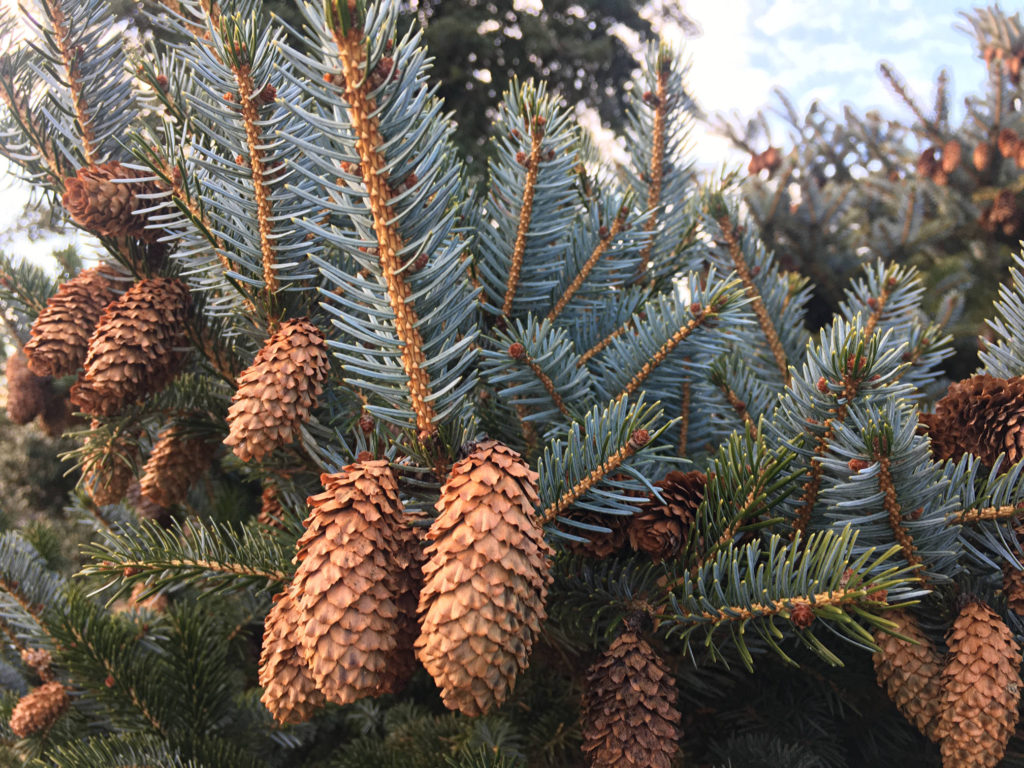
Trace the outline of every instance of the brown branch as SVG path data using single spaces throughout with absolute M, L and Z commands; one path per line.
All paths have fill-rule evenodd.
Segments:
M 624 226 L 627 211 L 624 206 L 619 212 L 610 230 L 601 235 L 600 241 L 576 276 L 548 315 L 547 320 L 554 321 L 572 299 L 598 262 L 612 241 L 622 230 Z
M 717 383 L 720 390 L 730 406 L 734 409 L 746 428 L 748 433 L 752 438 L 756 437 L 757 429 L 752 418 L 749 413 L 746 403 L 740 399 L 724 380 Z
M 1009 520 L 1024 516 L 1024 505 L 990 507 L 978 509 L 960 510 L 951 517 L 949 524 L 970 524 L 984 521 Z
M 531 218 L 541 155 L 541 146 L 544 134 L 544 118 L 536 115 L 531 122 L 531 151 L 526 160 L 526 175 L 515 241 L 511 259 L 508 281 L 501 314 L 507 316 L 511 313 L 513 301 L 516 293 L 521 272 Z
M 898 501 L 898 497 L 893 480 L 889 456 L 876 451 L 875 459 L 879 465 L 879 487 L 884 496 L 883 505 L 888 515 L 889 524 L 906 560 L 913 566 L 922 565 L 922 560 L 913 543 L 913 538 L 903 525 L 902 518 L 902 509 Z
M 639 430 L 632 434 L 629 440 L 589 475 L 560 496 L 558 500 L 543 511 L 540 516 L 540 524 L 545 526 L 566 510 L 600 481 L 616 470 L 623 462 L 634 454 L 647 443 L 649 436 L 645 430 Z
M 650 178 L 648 193 L 647 206 L 650 215 L 645 225 L 645 231 L 652 234 L 658 225 L 658 218 L 654 213 L 660 202 L 664 170 L 665 132 L 667 119 L 668 83 L 669 67 L 663 63 L 659 68 L 656 93 L 651 96 L 655 101 L 652 141 L 653 147 L 648 173 Z M 642 275 L 646 270 L 653 244 L 653 235 L 642 251 L 637 275 Z
M 78 61 L 85 53 L 80 47 L 70 48 L 70 31 L 65 24 L 66 20 L 62 10 L 57 3 L 50 0 L 47 4 L 54 27 L 54 36 L 62 61 L 71 93 L 73 110 L 81 132 L 83 153 L 87 165 L 95 165 L 99 159 L 99 148 L 95 146 L 96 139 L 81 80 Z
M 436 414 L 429 400 L 431 393 L 429 376 L 426 371 L 422 337 L 417 326 L 419 321 L 411 301 L 411 289 L 406 281 L 399 255 L 404 243 L 397 227 L 391 201 L 394 193 L 387 183 L 382 147 L 384 143 L 380 130 L 376 101 L 370 97 L 370 81 L 364 75 L 366 49 L 362 30 L 353 26 L 345 35 L 337 28 L 334 34 L 342 66 L 350 123 L 356 136 L 356 148 L 360 158 L 359 166 L 367 192 L 378 243 L 378 254 L 382 275 L 387 285 L 389 302 L 395 317 L 396 333 L 402 345 L 401 360 L 406 377 L 420 438 L 425 439 L 436 432 Z
M 894 287 L 894 278 L 887 276 L 883 284 L 879 297 L 870 297 L 868 303 L 872 310 L 871 314 L 868 319 L 863 336 L 865 343 L 869 342 L 884 311 L 885 306 L 891 294 L 891 288 Z
M 684 618 L 705 619 L 717 624 L 746 621 L 791 611 L 798 606 L 806 606 L 812 609 L 824 605 L 840 607 L 864 601 L 866 597 L 864 590 L 839 590 L 816 593 L 812 595 L 781 599 L 765 603 L 753 603 L 746 605 L 725 607 L 712 612 L 706 611 L 697 613 L 683 614 Z
M 282 571 L 265 571 L 240 564 L 224 563 L 202 559 L 169 559 L 158 561 L 138 561 L 120 560 L 112 565 L 111 572 L 122 573 L 127 569 L 131 569 L 136 572 L 153 571 L 163 571 L 169 568 L 196 568 L 218 573 L 230 574 L 240 576 L 265 578 L 268 582 L 281 582 L 289 580 L 290 575 Z
M 786 354 L 777 330 L 767 310 L 760 292 L 753 280 L 753 276 L 742 251 L 738 230 L 728 216 L 720 218 L 718 222 L 737 272 L 744 284 L 747 295 L 751 300 L 753 309 L 783 378 L 784 384 L 788 386 L 791 380 Z
M 273 242 L 274 238 L 271 220 L 272 214 L 266 169 L 264 161 L 264 141 L 261 128 L 257 100 L 258 96 L 248 64 L 232 64 L 231 68 L 238 86 L 241 111 L 246 135 L 249 157 L 249 166 L 251 173 L 257 210 L 257 219 L 261 248 L 263 278 L 268 296 L 272 296 L 279 290 L 275 268 L 276 259 Z
M 691 392 L 691 385 L 689 381 L 684 381 L 682 388 L 682 398 L 680 420 L 680 433 L 678 447 L 678 455 L 685 456 L 687 448 L 689 419 Z
M 569 411 L 551 379 L 532 358 L 521 344 L 517 342 L 511 345 L 509 351 L 510 356 L 526 365 L 541 383 L 560 412 L 566 416 L 570 416 Z
M 577 363 L 577 367 L 582 367 L 585 363 L 605 349 L 616 338 L 631 330 L 633 325 L 633 319 L 631 318 L 621 326 L 613 331 L 588 350 L 582 354 Z

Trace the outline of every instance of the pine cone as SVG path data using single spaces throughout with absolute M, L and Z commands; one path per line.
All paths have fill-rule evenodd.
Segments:
M 159 235 L 159 230 L 146 229 L 148 218 L 132 212 L 153 206 L 151 200 L 139 200 L 137 196 L 160 191 L 154 182 L 119 183 L 115 180 L 132 180 L 152 175 L 147 172 L 130 169 L 117 162 L 109 162 L 79 169 L 76 176 L 65 179 L 65 193 L 62 198 L 62 204 L 76 224 L 101 236 L 119 237 L 131 236 L 154 241 Z
M 338 474 L 321 476 L 325 491 L 308 499 L 311 510 L 305 522 L 306 531 L 299 540 L 297 557 L 299 565 L 293 580 L 298 610 L 300 652 L 315 684 L 329 702 L 344 704 L 381 693 L 393 684 L 394 670 L 387 668 L 398 644 L 399 614 L 396 600 L 411 585 L 402 575 L 410 566 L 408 543 L 416 537 L 402 521 L 402 507 L 396 481 L 386 460 L 370 460 L 348 465 Z
M 988 170 L 991 163 L 993 153 L 991 145 L 987 142 L 976 145 L 973 151 L 973 164 L 977 171 L 982 173 Z
M 1008 128 L 1003 128 L 999 133 L 997 137 L 997 147 L 1002 157 L 1007 158 L 1015 156 L 1020 143 L 1020 138 L 1014 131 Z
M 176 424 L 164 430 L 157 440 L 144 467 L 140 483 L 141 496 L 164 508 L 174 507 L 184 499 L 193 483 L 205 473 L 213 457 L 214 447 L 206 440 L 187 437 L 181 427 Z
M 628 532 L 631 545 L 637 551 L 645 552 L 657 561 L 677 556 L 685 546 L 698 508 L 703 500 L 707 478 L 702 472 L 696 471 L 685 472 L 673 471 L 655 485 L 660 489 L 664 502 L 658 501 L 653 495 L 630 520 Z
M 943 695 L 939 731 L 944 768 L 994 768 L 1002 759 L 1008 741 L 1014 732 L 1019 716 L 1021 654 L 1009 628 L 986 604 L 976 601 L 966 604 L 955 620 L 947 637 L 949 656 L 942 675 Z
M 124 408 L 161 389 L 173 379 L 185 358 L 181 348 L 187 345 L 186 325 L 190 307 L 190 295 L 184 282 L 174 278 L 150 278 L 139 281 L 104 311 L 90 340 L 82 378 L 71 389 L 71 402 L 90 415 L 113 416 Z
M 923 431 L 931 438 L 931 451 L 936 460 L 959 460 L 965 452 L 975 455 L 987 466 L 991 467 L 1000 453 L 1005 452 L 1008 461 L 1013 464 L 1024 458 L 1024 377 L 1002 379 L 988 375 L 978 375 L 966 380 L 953 383 L 945 396 L 938 401 L 933 414 L 921 414 L 919 418 Z
M 395 629 L 395 646 L 388 656 L 381 685 L 381 693 L 397 693 L 407 684 L 419 666 L 415 654 L 415 642 L 420 633 L 420 627 L 417 615 L 419 596 L 423 583 L 422 567 L 426 561 L 422 542 L 415 529 L 407 529 L 409 535 L 402 535 L 400 556 L 410 564 L 397 574 L 395 603 L 398 610 L 398 616 Z
M 85 270 L 61 285 L 31 326 L 31 338 L 25 348 L 31 370 L 37 374 L 59 377 L 74 373 L 80 368 L 86 357 L 89 339 L 105 307 L 116 298 L 115 284 L 112 279 L 116 274 L 109 267 L 102 266 Z
M 941 169 L 946 174 L 952 174 L 959 164 L 962 156 L 962 148 L 960 143 L 956 140 L 951 140 L 946 142 L 942 149 Z
M 936 147 L 931 147 L 923 150 L 918 159 L 916 166 L 917 175 L 926 178 L 931 178 L 939 166 L 936 156 Z
M 329 367 L 324 336 L 307 318 L 285 321 L 266 342 L 251 365 L 238 377 L 238 388 L 228 412 L 229 435 L 224 441 L 244 461 L 259 460 L 279 446 L 289 444 L 297 438 L 299 427 L 309 419 L 311 409 L 315 408 Z
M 504 702 L 514 687 L 517 674 L 527 667 L 531 648 L 546 615 L 544 602 L 551 579 L 549 558 L 553 553 L 533 515 L 539 501 L 536 492 L 537 476 L 513 450 L 493 440 L 480 443 L 468 457 L 454 464 L 436 505 L 439 514 L 430 527 L 419 610 L 422 631 L 416 642 L 416 655 L 439 686 L 446 706 L 471 716 L 483 714 Z
M 274 598 L 274 605 L 266 617 L 259 671 L 259 683 L 264 689 L 261 701 L 276 720 L 283 724 L 304 722 L 311 718 L 315 710 L 323 705 L 325 701 L 323 694 L 317 690 L 310 673 L 301 657 L 299 639 L 299 615 L 292 588 L 290 584 Z
M 678 749 L 680 713 L 676 708 L 677 693 L 675 683 L 665 664 L 648 644 L 631 631 L 624 631 L 611 645 L 604 655 L 587 670 L 587 688 L 582 702 L 581 721 L 583 736 L 582 749 L 591 768 L 670 768 Z
M 70 706 L 70 701 L 65 687 L 59 681 L 52 681 L 39 686 L 20 699 L 15 706 L 10 718 L 9 725 L 14 734 L 20 738 L 24 738 L 50 728 L 64 711 Z
M 628 541 L 628 531 L 631 517 L 602 514 L 594 512 L 587 512 L 572 516 L 577 520 L 583 523 L 602 526 L 610 529 L 610 533 L 605 533 L 575 528 L 569 529 L 575 535 L 585 538 L 585 542 L 569 541 L 567 545 L 570 550 L 578 554 L 599 559 L 604 559 L 624 549 Z
M 73 421 L 69 402 L 66 396 L 51 391 L 51 395 L 47 399 L 44 409 L 40 415 L 40 425 L 44 433 L 53 439 L 62 436 Z
M 87 452 L 95 458 L 83 468 L 82 485 L 97 506 L 103 506 L 116 503 L 124 498 L 135 476 L 135 470 L 138 460 L 139 449 L 136 435 L 123 430 L 118 430 L 112 433 L 98 432 L 100 425 L 95 419 L 91 424 L 92 433 L 87 441 Z M 101 445 L 96 444 L 101 438 L 105 442 Z
M 257 519 L 260 524 L 276 528 L 284 528 L 283 524 L 284 510 L 277 496 L 277 489 L 273 484 L 268 482 L 264 486 L 261 496 L 261 509 Z
M 23 351 L 19 350 L 8 356 L 6 369 L 7 403 L 7 413 L 11 422 L 20 425 L 28 424 L 38 415 L 44 412 L 48 402 L 53 396 L 49 378 L 40 377 L 29 370 L 28 359 Z
M 874 632 L 874 639 L 880 650 L 872 655 L 878 682 L 907 720 L 915 725 L 919 731 L 933 741 L 939 740 L 936 731 L 939 722 L 941 697 L 941 677 L 944 658 L 923 633 L 913 615 L 907 611 L 892 611 L 884 616 L 898 625 L 895 631 L 916 642 L 909 642 L 879 629 Z
M 1013 191 L 1009 189 L 1001 189 L 997 194 L 992 204 L 992 208 L 989 217 L 992 223 L 998 225 L 1012 220 L 1017 211 L 1016 197 Z
M 1007 564 L 1003 566 L 1003 592 L 1006 599 L 1009 609 L 1018 615 L 1024 616 L 1024 571 L 1015 568 Z

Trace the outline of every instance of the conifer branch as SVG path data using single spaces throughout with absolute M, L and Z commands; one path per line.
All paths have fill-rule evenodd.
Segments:
M 717 218 L 737 273 L 744 284 L 747 296 L 751 301 L 753 309 L 780 371 L 784 382 L 788 386 L 791 380 L 787 358 L 777 330 L 767 311 L 763 298 L 754 281 L 739 241 L 739 231 L 728 215 Z
M 690 413 L 691 385 L 689 381 L 684 381 L 682 385 L 682 397 L 680 411 L 680 432 L 678 446 L 678 455 L 685 456 L 687 449 L 688 436 Z
M 547 317 L 548 321 L 554 321 L 568 304 L 587 278 L 613 240 L 623 229 L 628 211 L 624 206 L 619 212 L 610 230 L 602 234 L 599 242 L 574 279 L 549 313 Z
M 72 173 L 63 167 L 52 146 L 45 141 L 46 132 L 32 116 L 29 107 L 29 94 L 17 95 L 13 79 L 9 79 L 6 72 L 0 75 L 0 98 L 15 118 L 39 155 L 44 160 L 47 171 L 56 190 L 62 194 L 64 187 L 64 178 Z
M 1011 520 L 1024 516 L 1024 505 L 1004 505 L 1000 506 L 974 509 L 959 510 L 950 517 L 948 524 L 952 525 L 971 524 L 986 521 Z
M 592 358 L 601 352 L 618 337 L 630 330 L 634 329 L 634 322 L 631 317 L 627 322 L 613 331 L 581 355 L 577 363 L 577 367 L 581 367 Z
M 548 393 L 558 410 L 566 417 L 570 417 L 570 413 L 562 398 L 551 379 L 532 358 L 522 344 L 516 343 L 509 346 L 509 355 L 515 359 L 525 364 L 537 378 Z
M 654 101 L 654 113 L 652 143 L 652 153 L 648 170 L 649 182 L 647 209 L 651 213 L 645 225 L 645 230 L 652 234 L 658 225 L 658 218 L 656 211 L 660 204 L 663 177 L 664 173 L 666 117 L 668 106 L 668 82 L 670 71 L 668 60 L 659 62 L 656 91 L 651 97 Z M 653 244 L 653 235 L 642 251 L 638 271 L 638 279 L 646 270 Z
M 894 485 L 889 456 L 877 452 L 875 458 L 879 465 L 879 487 L 884 496 L 883 505 L 888 515 L 888 521 L 894 535 L 902 550 L 904 558 L 912 565 L 922 565 L 922 560 L 914 545 L 913 538 L 902 524 L 902 508 L 898 501 L 898 495 Z
M 387 183 L 383 150 L 384 140 L 381 134 L 375 101 L 370 95 L 370 79 L 364 76 L 366 53 L 362 31 L 354 25 L 345 31 L 341 22 L 334 27 L 334 36 L 342 66 L 345 88 L 344 92 L 352 128 L 356 135 L 355 146 L 360 158 L 359 166 L 369 199 L 382 274 L 387 284 L 389 302 L 395 317 L 395 330 L 402 344 L 401 361 L 408 383 L 410 397 L 420 438 L 424 439 L 436 433 L 436 414 L 430 400 L 431 390 L 429 376 L 425 368 L 424 344 L 418 326 L 418 319 L 411 301 L 411 291 L 403 272 L 399 254 L 403 246 L 391 202 L 394 192 Z
M 851 590 L 839 589 L 814 593 L 809 595 L 783 599 L 762 603 L 755 602 L 747 605 L 724 606 L 712 612 L 680 613 L 681 618 L 691 618 L 717 625 L 768 617 L 792 612 L 798 606 L 805 606 L 811 608 L 819 608 L 823 606 L 841 607 L 862 603 L 871 597 L 863 590 Z
M 82 148 L 87 165 L 94 165 L 101 159 L 92 125 L 92 117 L 89 111 L 78 66 L 78 58 L 85 55 L 85 51 L 69 47 L 70 30 L 67 26 L 64 14 L 58 3 L 53 0 L 46 0 L 46 7 L 54 28 L 54 39 L 61 57 L 63 66 L 71 93 L 73 110 L 81 132 Z
M 541 116 L 535 116 L 531 122 L 531 149 L 526 161 L 526 176 L 524 184 L 522 200 L 507 285 L 502 308 L 502 315 L 507 317 L 511 312 L 521 272 L 531 220 L 538 173 L 541 157 L 541 146 L 544 135 L 545 119 Z

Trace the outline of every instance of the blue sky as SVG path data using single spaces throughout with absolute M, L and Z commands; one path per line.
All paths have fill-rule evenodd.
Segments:
M 956 12 L 970 6 L 939 0 L 682 0 L 684 9 L 702 27 L 702 35 L 685 41 L 684 50 L 692 59 L 690 88 L 706 112 L 739 110 L 745 116 L 772 102 L 771 89 L 777 85 L 786 90 L 801 111 L 817 98 L 830 112 L 840 112 L 844 104 L 853 104 L 860 112 L 876 108 L 890 114 L 906 116 L 878 77 L 877 63 L 884 59 L 895 65 L 924 105 L 931 105 L 935 78 L 942 65 L 951 67 L 954 106 L 961 104 L 964 92 L 976 89 L 984 79 L 984 65 L 975 57 L 971 37 L 954 28 L 964 23 Z M 702 165 L 712 168 L 727 159 L 744 163 L 746 158 L 729 152 L 727 143 L 699 128 L 694 133 L 695 151 Z M 0 179 L 0 232 L 12 223 L 24 199 L 24 191 L 6 179 Z M 16 241 L 2 245 L 7 252 L 36 256 L 47 252 L 51 245 Z

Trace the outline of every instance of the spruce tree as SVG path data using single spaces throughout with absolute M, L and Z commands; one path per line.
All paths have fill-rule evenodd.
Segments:
M 685 143 L 692 112 L 678 51 L 652 42 L 629 96 L 629 169 L 604 168 L 567 108 L 537 80 L 513 81 L 495 121 L 485 194 L 469 186 L 417 27 L 401 24 L 395 0 L 302 2 L 303 26 L 287 30 L 255 1 L 168 0 L 147 10 L 172 43 L 166 50 L 125 50 L 105 0 L 40 0 L 33 43 L 9 52 L 0 71 L 5 113 L 0 151 L 96 241 L 95 268 L 48 287 L 17 263 L 3 270 L 29 372 L 61 377 L 81 418 L 73 460 L 84 476 L 73 508 L 91 532 L 82 567 L 69 578 L 34 539 L 15 529 L 0 533 L 0 746 L 7 759 L 53 766 L 263 766 L 984 765 L 1020 758 L 1015 729 L 1020 680 L 1018 585 L 1024 306 L 1024 257 L 999 298 L 982 370 L 934 403 L 930 387 L 952 341 L 920 308 L 925 287 L 915 269 L 881 259 L 866 266 L 821 332 L 806 330 L 810 280 L 779 265 L 729 189 L 697 180 Z

